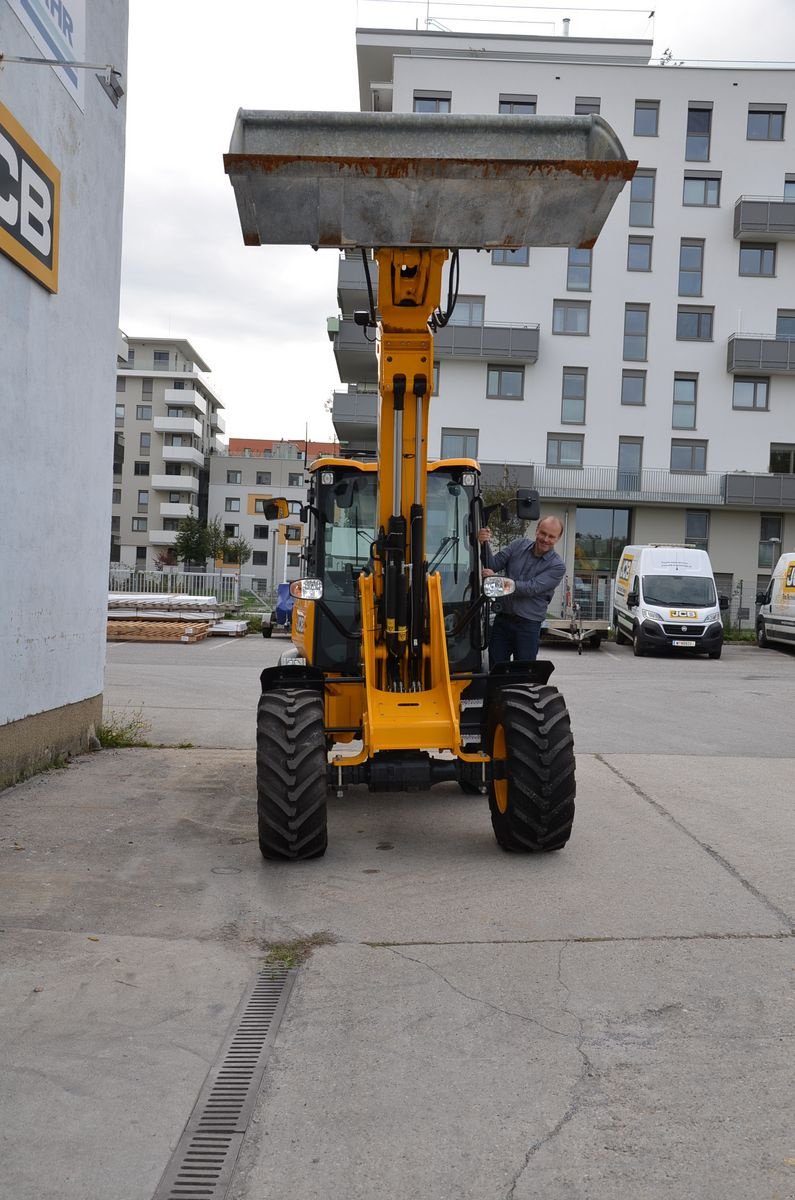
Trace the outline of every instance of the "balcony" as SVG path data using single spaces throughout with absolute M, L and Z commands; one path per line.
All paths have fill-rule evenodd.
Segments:
M 338 273 L 337 296 L 340 312 L 347 316 L 358 310 L 369 310 L 370 305 L 363 262 L 359 251 L 351 251 L 349 258 L 347 253 L 340 260 Z M 369 259 L 368 264 L 374 298 L 378 297 L 378 263 Z
M 544 464 L 533 464 L 532 480 L 527 484 L 538 490 L 542 499 L 558 499 L 608 502 L 612 505 L 638 504 L 705 505 L 723 505 L 723 476 L 719 471 L 697 474 L 678 473 L 662 468 L 648 468 L 637 471 L 626 471 L 615 466 L 551 467 Z
M 165 389 L 164 399 L 167 406 L 172 407 L 180 406 L 184 408 L 188 407 L 196 410 L 203 415 L 206 415 L 207 403 L 197 390 L 193 389 L 178 390 L 178 389 Z
M 153 490 L 173 492 L 189 492 L 193 494 L 199 494 L 199 482 L 196 477 L 189 475 L 153 475 L 150 479 L 150 488 Z
M 200 468 L 205 468 L 205 457 L 202 452 L 192 447 L 180 446 L 171 446 L 165 445 L 162 449 L 162 457 L 165 462 L 188 463 Z
M 219 410 L 215 408 L 210 417 L 210 423 L 212 430 L 216 431 L 221 434 L 226 433 L 226 424 L 225 419 L 221 414 Z
M 200 439 L 202 432 L 202 425 L 198 420 L 192 417 L 182 417 L 156 416 L 153 421 L 153 427 L 156 432 L 186 434 Z
M 736 202 L 734 212 L 734 237 L 749 241 L 774 241 L 795 239 L 795 201 L 787 200 L 782 197 L 766 197 L 740 196 Z
M 540 334 L 538 325 L 526 326 L 488 323 L 483 325 L 469 326 L 451 324 L 437 331 L 434 338 L 434 358 L 441 359 L 480 360 L 491 362 L 513 362 L 523 364 L 534 364 L 538 359 Z M 344 318 L 332 318 L 329 323 L 329 337 L 333 341 L 334 353 L 341 381 L 345 383 L 377 383 L 377 365 L 373 330 L 366 331 L 351 320 Z
M 178 536 L 177 531 L 165 530 L 161 529 L 159 530 L 150 530 L 148 538 L 150 545 L 161 546 L 173 546 Z
M 378 396 L 376 392 L 335 392 L 333 396 L 332 421 L 339 441 L 344 444 L 351 443 L 360 448 L 366 446 L 375 449 L 377 437 Z
M 180 503 L 162 502 L 159 507 L 160 516 L 164 518 L 174 518 L 183 519 L 198 516 L 198 508 L 190 503 Z
M 795 339 L 787 338 L 774 338 L 734 334 L 729 338 L 727 356 L 727 371 L 734 373 L 767 375 L 776 374 L 785 375 L 795 373 Z
M 726 474 L 724 486 L 725 502 L 728 506 L 781 509 L 795 509 L 795 475 L 759 474 L 736 472 Z

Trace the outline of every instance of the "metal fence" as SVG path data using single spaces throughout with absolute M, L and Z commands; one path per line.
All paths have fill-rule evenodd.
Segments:
M 214 596 L 222 606 L 237 606 L 240 602 L 241 592 L 253 590 L 254 578 L 249 575 L 223 572 L 193 573 L 173 571 L 136 571 L 129 568 L 115 567 L 109 571 L 109 592 L 149 593 L 169 593 L 202 596 Z

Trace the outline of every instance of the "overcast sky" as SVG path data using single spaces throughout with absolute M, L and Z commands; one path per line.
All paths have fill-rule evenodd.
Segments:
M 358 110 L 355 27 L 424 28 L 427 15 L 448 28 L 546 34 L 560 33 L 562 16 L 571 17 L 571 34 L 654 37 L 654 58 L 668 48 L 678 60 L 768 61 L 795 56 L 795 0 L 657 0 L 652 21 L 648 10 L 622 5 L 624 12 L 579 0 L 572 6 L 543 9 L 514 1 L 502 8 L 388 0 L 225 0 L 130 0 L 125 214 L 120 325 L 131 336 L 187 337 L 212 369 L 206 380 L 225 405 L 228 436 L 303 437 L 306 425 L 315 441 L 333 438 L 331 419 L 323 407 L 335 389 L 341 390 L 325 319 L 336 313 L 337 251 L 289 247 L 244 247 L 232 190 L 222 165 L 238 108 Z

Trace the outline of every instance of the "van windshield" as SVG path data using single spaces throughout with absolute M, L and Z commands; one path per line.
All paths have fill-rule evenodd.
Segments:
M 712 578 L 686 575 L 648 575 L 643 577 L 642 585 L 644 601 L 649 604 L 674 607 L 707 607 L 716 605 L 715 587 Z

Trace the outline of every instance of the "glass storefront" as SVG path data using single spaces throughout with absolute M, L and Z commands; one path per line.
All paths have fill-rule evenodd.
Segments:
M 578 605 L 584 619 L 604 620 L 609 618 L 609 597 L 611 581 L 615 575 L 623 548 L 629 541 L 630 509 L 624 509 L 577 507 L 576 514 L 574 580 L 571 600 Z

